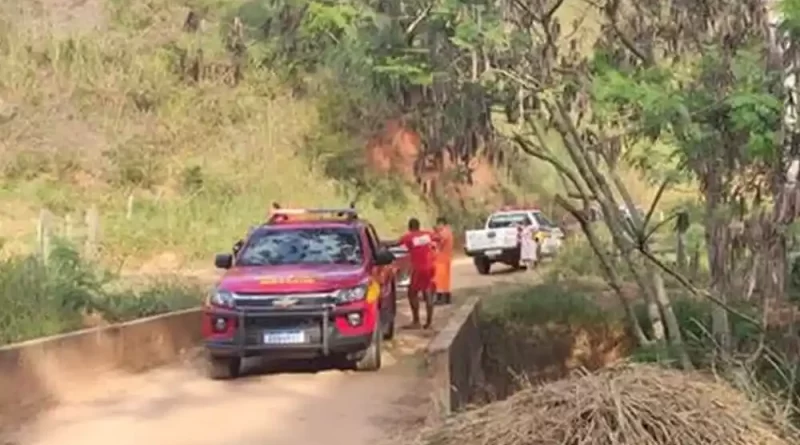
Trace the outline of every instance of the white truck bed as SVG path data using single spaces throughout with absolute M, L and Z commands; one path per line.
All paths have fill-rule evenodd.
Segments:
M 465 247 L 468 252 L 486 252 L 488 256 L 494 253 L 498 254 L 504 249 L 512 249 L 517 247 L 518 243 L 518 236 L 516 228 L 501 228 L 497 229 L 479 229 L 466 231 L 465 238 Z

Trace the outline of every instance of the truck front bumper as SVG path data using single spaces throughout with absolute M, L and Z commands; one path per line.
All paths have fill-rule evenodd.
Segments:
M 519 257 L 519 247 L 515 247 L 511 248 L 491 249 L 484 250 L 472 251 L 465 249 L 465 254 L 470 257 L 483 259 L 486 258 L 492 261 L 502 262 L 502 261 Z
M 348 315 L 360 311 L 351 309 L 341 310 L 335 307 L 326 307 L 313 310 L 292 310 L 288 309 L 253 311 L 216 311 L 208 312 L 203 316 L 211 318 L 205 322 L 215 323 L 218 318 L 223 317 L 236 325 L 231 335 L 213 335 L 206 338 L 205 347 L 212 356 L 241 357 L 266 356 L 278 359 L 306 359 L 336 355 L 347 355 L 357 353 L 366 349 L 370 346 L 373 336 L 371 332 L 354 335 L 346 335 L 337 328 L 334 318 Z M 282 333 L 291 333 L 294 337 L 291 342 L 270 342 L 269 335 Z M 366 320 L 362 313 L 361 320 Z

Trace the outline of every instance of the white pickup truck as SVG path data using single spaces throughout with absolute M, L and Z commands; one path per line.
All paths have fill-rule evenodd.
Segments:
M 501 263 L 516 267 L 520 267 L 520 245 L 518 239 L 518 226 L 528 224 L 533 225 L 534 237 L 540 241 L 539 251 L 542 256 L 552 256 L 560 247 L 564 237 L 563 231 L 545 217 L 539 209 L 525 209 L 521 210 L 502 211 L 494 213 L 488 218 L 483 229 L 466 231 L 465 238 L 465 253 L 472 258 L 478 272 L 483 275 L 489 274 L 493 263 Z

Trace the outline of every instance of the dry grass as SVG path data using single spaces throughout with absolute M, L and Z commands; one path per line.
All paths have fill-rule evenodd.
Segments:
M 288 205 L 331 205 L 348 203 L 338 184 L 328 179 L 302 154 L 306 137 L 319 122 L 314 98 L 299 100 L 291 96 L 267 70 L 249 68 L 244 82 L 234 89 L 212 79 L 193 86 L 180 80 L 174 71 L 178 56 L 174 48 L 190 49 L 202 47 L 208 60 L 222 57 L 221 19 L 241 2 L 207 2 L 211 12 L 204 34 L 189 37 L 180 29 L 187 10 L 183 5 L 165 0 L 150 0 L 136 3 L 108 0 L 72 3 L 54 0 L 24 8 L 0 7 L 0 108 L 14 110 L 14 117 L 0 125 L 0 198 L 5 204 L 0 219 L 7 246 L 19 251 L 32 244 L 36 216 L 42 206 L 61 216 L 71 214 L 76 222 L 91 204 L 99 204 L 102 215 L 104 254 L 115 262 L 146 263 L 168 251 L 181 261 L 207 257 L 211 252 L 228 248 L 233 239 L 261 218 L 268 204 L 277 199 Z M 399 230 L 410 213 L 427 217 L 427 206 L 411 195 L 407 202 L 388 203 L 376 196 L 366 198 L 361 210 L 384 232 Z M 128 195 L 136 196 L 133 217 L 126 217 Z
M 604 370 L 596 374 L 585 374 L 520 391 L 504 401 L 487 405 L 451 418 L 444 425 L 423 434 L 417 443 L 427 445 L 580 445 L 784 445 L 800 443 L 797 431 L 777 428 L 768 416 L 742 394 L 725 384 L 703 375 L 663 369 L 655 366 L 626 364 Z
M 15 117 L 0 124 L 0 199 L 4 202 L 0 222 L 7 246 L 18 252 L 31 245 L 37 212 L 44 206 L 59 215 L 74 214 L 74 219 L 92 204 L 99 204 L 103 218 L 103 240 L 106 257 L 137 263 L 150 263 L 166 252 L 184 261 L 206 257 L 213 251 L 227 249 L 236 236 L 261 217 L 267 204 L 276 199 L 295 206 L 346 203 L 340 184 L 326 178 L 303 154 L 306 137 L 319 125 L 315 98 L 294 99 L 267 70 L 248 68 L 243 84 L 234 89 L 212 80 L 189 86 L 175 76 L 176 48 L 190 50 L 202 47 L 207 60 L 225 57 L 219 26 L 241 1 L 197 0 L 191 4 L 208 7 L 209 21 L 202 35 L 188 37 L 180 28 L 188 8 L 167 0 L 128 2 L 117 0 L 88 0 L 80 3 L 63 0 L 37 0 L 0 6 L 0 117 L 13 108 Z M 432 210 L 410 191 L 405 202 L 389 202 L 382 196 L 367 196 L 359 206 L 382 232 L 397 232 L 412 213 L 428 221 Z M 525 197 L 559 189 L 560 183 L 548 168 L 524 163 L 523 185 L 511 188 L 514 195 Z M 635 196 L 644 198 L 652 190 L 638 178 L 630 179 Z M 132 219 L 126 218 L 127 195 L 134 194 L 136 203 Z M 573 7 L 567 7 L 564 20 L 580 13 Z

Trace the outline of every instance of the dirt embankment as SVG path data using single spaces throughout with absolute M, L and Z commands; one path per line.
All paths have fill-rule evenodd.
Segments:
M 552 323 L 544 325 L 526 325 L 496 317 L 483 317 L 481 323 L 481 334 L 483 341 L 482 365 L 485 381 L 481 388 L 477 388 L 472 398 L 474 403 L 483 403 L 507 398 L 527 382 L 536 383 L 558 380 L 567 376 L 573 371 L 584 368 L 591 371 L 600 369 L 624 358 L 631 350 L 632 344 L 623 326 L 612 322 L 600 322 L 588 324 L 576 324 Z
M 412 128 L 399 119 L 387 121 L 383 129 L 366 144 L 365 151 L 366 163 L 373 172 L 384 175 L 397 174 L 408 182 L 418 182 L 424 192 L 430 194 L 435 189 L 455 199 L 478 198 L 487 198 L 491 201 L 502 202 L 501 196 L 493 196 L 499 182 L 496 170 L 486 158 L 479 155 L 470 160 L 469 165 L 464 166 L 462 162 L 452 158 L 446 150 L 440 166 L 432 162 L 422 162 L 418 172 L 415 168 L 421 156 L 423 143 L 420 135 Z M 469 170 L 469 182 L 455 184 L 447 178 L 459 175 L 462 170 Z

